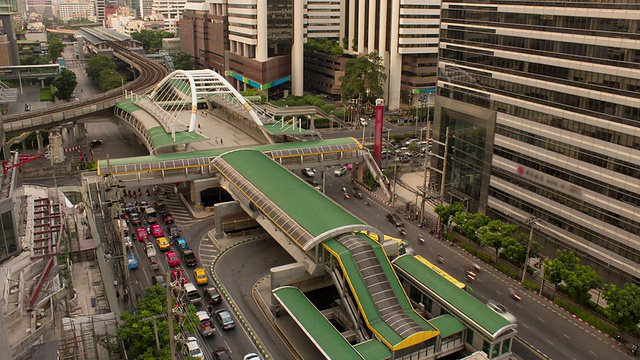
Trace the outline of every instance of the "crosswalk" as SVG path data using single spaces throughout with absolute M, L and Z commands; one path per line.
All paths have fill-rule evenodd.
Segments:
M 209 234 L 204 237 L 200 243 L 199 252 L 200 260 L 207 270 L 208 271 L 210 270 L 210 266 L 213 260 L 219 251 L 217 247 L 212 240 Z

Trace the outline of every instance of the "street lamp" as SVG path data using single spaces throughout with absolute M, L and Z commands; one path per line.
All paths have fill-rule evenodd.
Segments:
M 362 143 L 364 147 L 365 138 L 365 134 L 366 128 L 368 124 L 368 122 L 366 121 L 361 121 L 362 129 L 363 129 L 362 134 Z

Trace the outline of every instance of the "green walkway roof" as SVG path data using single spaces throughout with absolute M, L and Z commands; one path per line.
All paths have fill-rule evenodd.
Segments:
M 354 347 L 359 354 L 365 359 L 386 359 L 391 357 L 391 352 L 380 340 L 372 339 L 367 341 L 354 345 Z
M 513 325 L 494 311 L 465 291 L 459 288 L 431 269 L 417 259 L 412 255 L 404 255 L 394 259 L 393 264 L 408 276 L 429 289 L 443 299 L 446 303 L 450 304 L 449 312 L 457 311 L 468 318 L 487 332 L 492 336 L 496 336 L 504 328 Z M 465 324 L 469 326 L 473 326 L 473 324 Z
M 126 99 L 117 103 L 115 106 L 131 114 L 135 111 L 142 110 L 142 108 L 135 104 L 132 99 Z
M 280 287 L 273 291 L 275 297 L 310 339 L 325 356 L 330 359 L 364 359 L 346 340 L 306 297 L 300 290 L 294 287 Z M 373 358 L 369 357 L 365 359 L 385 359 L 383 358 Z
M 272 124 L 264 124 L 263 127 L 268 133 L 275 135 L 313 135 L 318 133 L 317 131 L 297 128 L 295 128 L 290 124 L 284 124 L 284 125 L 280 122 Z
M 440 337 L 445 338 L 454 334 L 459 333 L 465 330 L 466 326 L 455 318 L 449 314 L 445 314 L 438 317 L 431 319 L 430 323 L 437 328 L 440 332 Z
M 153 149 L 157 149 L 163 147 L 200 141 L 206 140 L 209 138 L 200 134 L 195 131 L 189 132 L 175 132 L 175 142 L 171 134 L 166 132 L 162 126 L 156 126 L 158 127 L 151 128 L 147 130 L 150 136 L 152 143 Z
M 222 159 L 235 169 L 239 174 L 256 188 L 299 225 L 315 237 L 335 228 L 350 225 L 364 225 L 361 221 L 342 208 L 285 168 L 278 164 L 258 150 L 250 150 L 246 149 L 234 151 L 221 155 Z

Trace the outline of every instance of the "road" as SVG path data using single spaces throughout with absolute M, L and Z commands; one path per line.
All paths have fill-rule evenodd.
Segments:
M 473 284 L 473 295 L 485 304 L 489 300 L 498 301 L 507 307 L 518 319 L 518 336 L 552 359 L 594 359 L 631 358 L 623 349 L 614 345 L 609 337 L 594 330 L 532 292 L 520 290 L 523 298 L 519 303 L 512 300 L 508 293 L 509 288 L 521 288 L 518 283 L 498 272 L 486 266 L 484 270 Z M 463 279 L 467 266 L 472 263 L 481 263 L 461 249 L 450 245 L 429 235 L 425 230 L 417 228 L 417 224 L 405 220 L 406 239 L 410 241 L 410 245 L 416 253 L 435 263 L 439 253 L 445 258 L 445 263 L 441 267 L 451 275 L 458 279 Z M 328 170 L 325 192 L 329 197 L 366 223 L 373 224 L 386 234 L 393 236 L 398 236 L 397 230 L 385 217 L 390 208 L 366 194 L 364 199 L 345 199 L 341 190 L 342 186 L 349 188 L 350 183 L 346 177 L 337 178 Z M 522 359 L 534 359 L 539 358 L 526 347 L 513 345 Z M 427 241 L 421 246 L 416 240 L 421 237 Z M 371 206 L 364 205 L 365 198 Z

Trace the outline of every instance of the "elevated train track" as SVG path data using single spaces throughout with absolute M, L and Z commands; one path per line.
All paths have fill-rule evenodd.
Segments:
M 124 90 L 141 94 L 152 88 L 166 76 L 167 70 L 159 64 L 137 53 L 130 51 L 125 47 L 115 42 L 110 42 L 110 46 L 113 48 L 115 56 L 133 67 L 139 74 L 136 79 L 122 87 L 117 88 L 95 96 L 77 101 L 59 104 L 55 106 L 37 111 L 26 112 L 22 114 L 7 116 L 2 119 L 5 133 L 10 134 L 43 129 L 68 123 L 81 117 L 101 111 L 110 111 L 116 103 L 122 100 Z

